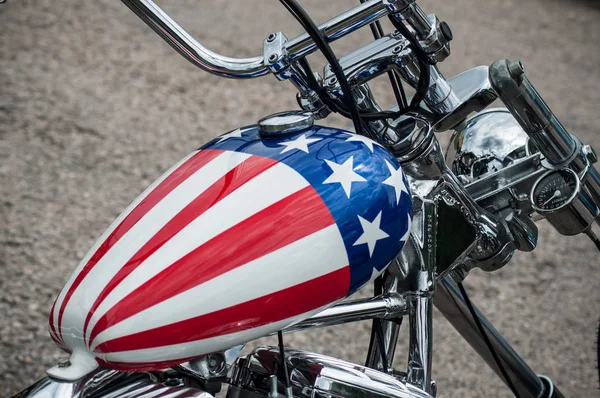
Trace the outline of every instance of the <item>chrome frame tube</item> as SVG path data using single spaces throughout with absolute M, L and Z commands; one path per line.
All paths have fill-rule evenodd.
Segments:
M 231 78 L 254 78 L 270 73 L 262 55 L 252 58 L 234 58 L 221 55 L 214 52 L 205 47 L 193 37 L 156 4 L 151 0 L 122 0 L 132 11 L 178 52 L 193 64 L 210 73 L 220 76 Z M 326 38 L 330 41 L 336 40 L 350 33 L 375 21 L 389 13 L 384 0 L 369 0 L 330 20 L 320 25 L 319 29 L 324 32 Z M 285 46 L 291 61 L 305 56 L 315 51 L 317 47 L 307 33 L 288 41 Z
M 283 330 L 284 333 L 295 332 L 313 328 L 338 325 L 341 324 L 378 318 L 382 319 L 395 318 L 408 314 L 408 306 L 403 297 L 397 294 L 385 294 L 374 298 L 364 299 L 339 304 L 316 314 L 307 319 L 289 327 Z
M 411 302 L 412 311 L 409 316 L 409 353 L 407 382 L 420 388 L 427 392 L 430 392 L 431 386 L 432 357 L 433 327 L 432 298 L 427 296 L 413 296 Z
M 477 326 L 458 288 L 447 276 L 438 285 L 432 301 L 436 307 L 469 344 L 474 348 L 477 353 L 494 371 L 502 381 L 506 383 Z M 477 314 L 496 353 L 521 398 L 536 398 L 545 397 L 546 392 L 543 382 L 523 360 L 485 317 L 476 309 Z

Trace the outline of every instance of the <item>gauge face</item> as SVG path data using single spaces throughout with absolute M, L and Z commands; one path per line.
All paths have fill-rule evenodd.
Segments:
M 533 189 L 533 193 L 532 197 L 534 206 L 538 211 L 551 211 L 560 208 L 571 201 L 574 197 L 578 186 L 578 177 L 572 170 L 557 170 L 549 173 L 544 176 L 538 181 Z

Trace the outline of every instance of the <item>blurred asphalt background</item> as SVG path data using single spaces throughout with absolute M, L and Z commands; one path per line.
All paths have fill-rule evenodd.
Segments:
M 8 0 L 0 9 L 0 397 L 6 397 L 44 376 L 44 371 L 61 356 L 46 333 L 48 310 L 67 277 L 94 241 L 128 203 L 166 169 L 190 151 L 223 132 L 254 122 L 268 113 L 296 108 L 293 87 L 269 77 L 251 81 L 223 80 L 196 69 L 173 51 L 117 0 L 75 1 Z M 531 79 L 566 126 L 583 140 L 600 148 L 600 1 L 529 0 L 463 0 L 447 1 L 423 0 L 422 7 L 449 22 L 454 31 L 453 54 L 441 67 L 447 77 L 479 64 L 489 65 L 498 58 L 522 58 Z M 599 257 L 592 244 L 584 237 L 562 237 L 542 223 L 538 250 L 529 254 L 517 253 L 512 263 L 493 275 L 474 271 L 467 281 L 474 300 L 536 371 L 551 376 L 568 397 L 597 397 L 595 333 L 600 311 Z M 252 56 L 261 52 L 262 40 L 271 31 L 283 30 L 290 38 L 301 31 L 276 0 L 224 1 L 173 0 L 160 3 L 210 49 L 234 56 Z M 441 397 L 511 397 L 501 383 L 438 313 L 435 320 L 434 377 L 438 382 Z M 368 323 L 292 335 L 288 344 L 362 363 L 368 341 Z M 351 0 L 303 1 L 310 14 L 320 23 L 355 4 Z M 367 28 L 361 35 L 341 41 L 335 48 L 340 55 L 370 38 Z M 397 363 L 406 364 L 405 334 L 397 353 Z M 381 102 L 392 100 L 388 91 Z

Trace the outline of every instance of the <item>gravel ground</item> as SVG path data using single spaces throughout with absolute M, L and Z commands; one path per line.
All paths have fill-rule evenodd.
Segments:
M 0 7 L 0 187 L 0 397 L 8 396 L 38 379 L 61 355 L 47 336 L 46 322 L 51 303 L 71 271 L 96 238 L 139 192 L 186 153 L 225 131 L 253 122 L 266 114 L 295 107 L 293 88 L 269 78 L 243 82 L 216 78 L 194 68 L 156 37 L 119 0 L 61 1 L 10 0 Z M 512 263 L 493 275 L 474 271 L 467 281 L 475 301 L 537 372 L 551 375 L 568 397 L 596 397 L 595 334 L 600 308 L 600 284 L 597 270 L 598 254 L 586 237 L 562 237 L 542 222 L 538 250 L 529 254 L 518 253 Z M 523 59 L 531 79 L 569 129 L 599 149 L 600 55 L 600 7 L 598 2 L 548 0 L 442 1 L 424 0 L 421 6 L 450 22 L 455 34 L 452 56 L 442 67 L 448 77 L 468 68 L 506 57 Z M 172 0 L 164 6 L 210 48 L 230 55 L 249 56 L 260 52 L 262 39 L 271 31 L 282 30 L 290 37 L 300 31 L 275 1 L 258 0 L 242 3 L 218 0 L 202 9 L 196 0 Z M 435 321 L 434 377 L 438 382 L 441 397 L 510 396 L 506 388 L 437 313 Z M 368 324 L 295 334 L 289 344 L 362 363 L 368 341 Z M 305 1 L 307 9 L 319 22 L 352 5 L 353 1 Z M 341 53 L 369 40 L 367 33 L 342 41 L 334 47 Z M 407 361 L 403 335 L 396 360 Z M 383 103 L 391 100 L 389 93 L 383 93 Z

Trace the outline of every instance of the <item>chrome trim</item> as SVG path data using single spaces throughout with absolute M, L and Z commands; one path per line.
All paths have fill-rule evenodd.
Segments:
M 412 310 L 409 316 L 409 358 L 408 365 L 407 382 L 429 392 L 431 387 L 432 356 L 433 338 L 433 309 L 431 296 L 414 295 L 411 300 L 411 304 Z M 430 281 L 424 280 L 425 284 Z
M 208 49 L 195 39 L 157 5 L 151 0 L 122 0 L 132 11 L 178 52 L 193 64 L 206 71 L 220 76 L 232 78 L 253 78 L 268 74 L 269 71 L 263 62 L 263 57 L 245 58 L 233 58 L 220 55 Z
M 388 319 L 402 316 L 408 314 L 408 306 L 405 299 L 400 295 L 396 293 L 389 293 L 377 297 L 352 301 L 339 304 L 318 313 L 302 321 L 283 330 L 287 333 L 299 331 L 312 328 L 330 326 L 376 318 L 383 319 Z
M 570 169 L 562 169 L 558 170 L 550 170 L 540 176 L 533 185 L 531 190 L 530 197 L 532 208 L 547 219 L 556 230 L 563 235 L 570 236 L 579 234 L 589 229 L 593 222 L 600 214 L 600 210 L 594 200 L 587 191 L 582 189 L 581 178 L 576 172 Z M 574 191 L 567 201 L 558 208 L 550 210 L 540 208 L 536 205 L 534 196 L 535 190 L 540 182 L 550 174 L 564 172 L 572 174 L 576 183 Z
M 207 398 L 215 398 L 210 394 L 197 388 L 188 387 L 183 379 L 169 378 L 167 382 L 159 382 L 155 376 L 148 373 L 133 373 L 119 372 L 102 368 L 74 382 L 67 382 L 47 377 L 40 380 L 25 390 L 17 394 L 12 398 L 85 398 L 90 397 L 117 398 L 123 397 L 134 398 L 155 398 L 179 396 Z
M 540 151 L 552 166 L 559 167 L 572 160 L 577 150 L 577 143 L 561 124 L 526 76 L 523 66 L 520 61 L 510 62 L 506 59 L 496 61 L 490 68 L 490 81 L 502 100 L 524 130 L 531 138 Z
M 362 397 L 366 396 L 400 398 L 433 398 L 429 394 L 416 387 L 403 383 L 392 376 L 363 366 L 351 363 L 335 358 L 300 350 L 285 349 L 285 354 L 289 375 L 295 397 L 313 397 L 317 398 L 336 397 Z M 280 364 L 279 347 L 259 347 L 251 354 L 237 362 L 232 375 L 232 384 L 227 394 L 227 398 L 260 397 L 273 396 L 271 377 L 274 372 L 280 381 L 284 377 L 283 368 Z M 281 386 L 277 394 L 283 394 L 284 390 Z
M 258 121 L 258 126 L 261 136 L 270 137 L 277 137 L 283 135 L 292 134 L 311 128 L 314 124 L 314 117 L 309 113 L 301 111 L 284 111 L 265 117 Z
M 385 4 L 386 0 L 368 0 L 318 26 L 328 41 L 331 42 L 343 37 L 352 32 L 370 24 L 387 15 L 389 12 Z M 317 47 L 308 34 L 305 33 L 290 40 L 285 44 L 292 61 L 301 58 L 317 50 Z
M 210 73 L 229 78 L 254 78 L 268 74 L 270 71 L 263 56 L 248 58 L 234 58 L 221 55 L 214 52 L 205 47 L 193 37 L 156 4 L 151 0 L 122 0 L 132 11 L 178 52 L 193 64 Z M 358 29 L 371 23 L 390 13 L 383 0 L 371 0 L 357 6 L 346 12 L 320 25 L 319 28 L 329 41 L 334 41 Z M 308 34 L 303 34 L 285 43 L 290 62 L 314 52 L 317 48 Z

